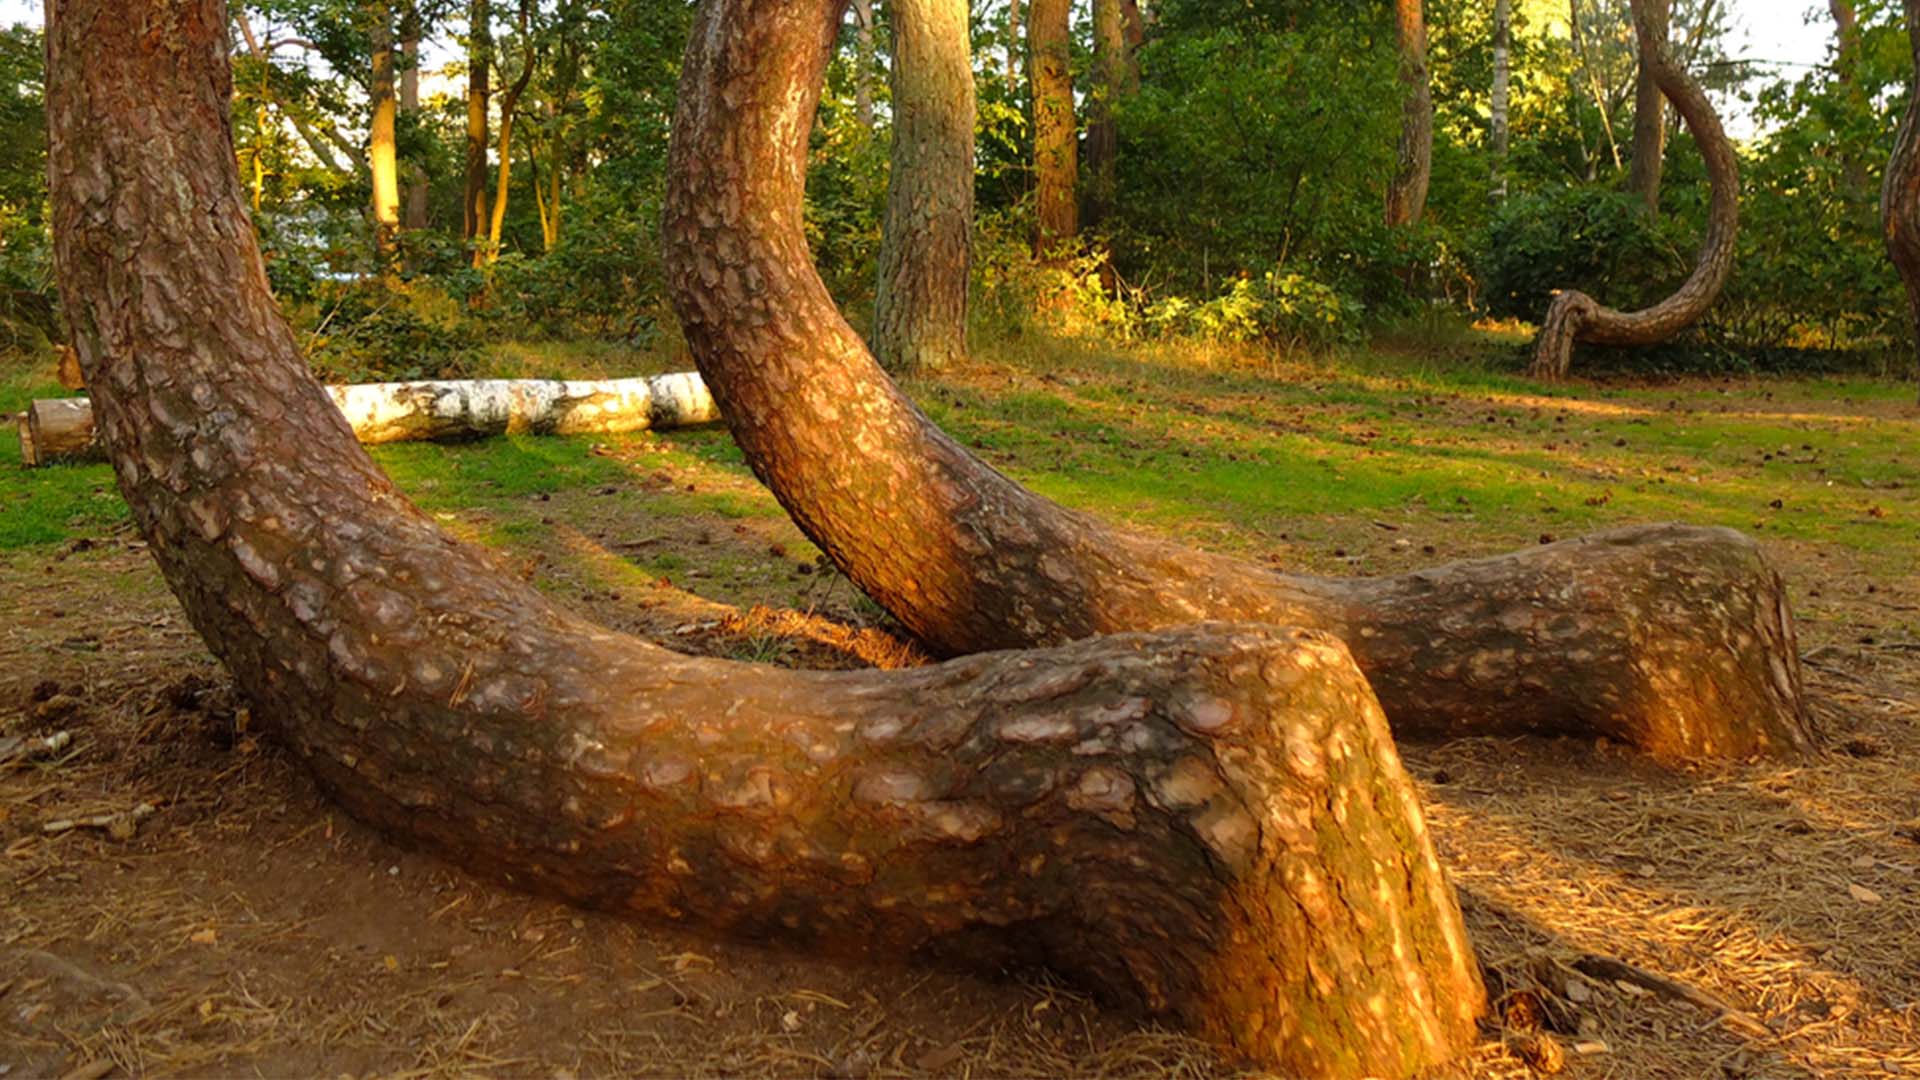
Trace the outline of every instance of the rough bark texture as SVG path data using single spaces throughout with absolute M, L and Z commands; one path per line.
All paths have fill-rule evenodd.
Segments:
M 1605 735 L 1672 758 L 1798 752 L 1811 744 L 1784 587 L 1752 541 L 1732 531 L 1668 526 L 1623 531 L 1390 579 L 1345 581 L 1297 577 L 1112 529 L 1033 495 L 966 452 L 897 391 L 838 312 L 811 264 L 802 227 L 804 141 L 817 91 L 794 75 L 775 89 L 757 87 L 727 54 L 746 2 L 704 15 L 701 32 L 719 56 L 694 53 L 685 76 L 669 174 L 664 249 L 670 287 L 694 356 L 748 460 L 802 527 L 863 589 L 935 648 L 957 654 L 1223 618 L 1315 627 L 1342 636 L 1368 674 L 1398 732 L 1423 736 L 1537 732 Z
M 438 528 L 390 488 L 306 371 L 269 293 L 233 167 L 221 0 L 63 0 L 48 11 L 51 163 L 57 270 L 121 490 L 183 609 L 273 730 L 351 812 L 476 870 L 568 899 L 849 956 L 938 956 L 977 966 L 1047 962 L 1107 996 L 1165 1014 L 1287 1076 L 1404 1075 L 1446 1059 L 1470 1041 L 1483 996 L 1454 902 L 1370 691 L 1338 642 L 1307 632 L 1221 625 L 1107 639 L 1046 653 L 987 655 L 909 672 L 809 673 L 681 656 L 586 624 Z M 798 26 L 823 51 L 833 23 L 808 6 Z M 787 0 L 762 25 L 794 22 Z
M 1708 229 L 1693 272 L 1674 294 L 1653 307 L 1630 313 L 1607 308 L 1582 291 L 1570 290 L 1555 295 L 1536 342 L 1532 373 L 1539 378 L 1558 379 L 1567 375 L 1576 342 L 1618 346 L 1645 346 L 1665 341 L 1697 321 L 1714 304 L 1734 266 L 1738 231 L 1739 178 L 1736 153 L 1704 91 L 1674 59 L 1666 41 L 1655 34 L 1645 0 L 1634 0 L 1633 9 L 1641 57 L 1650 65 L 1656 83 L 1678 111 L 1703 153 L 1711 185 Z
M 1909 86 L 1909 99 L 1883 183 L 1881 208 L 1886 244 L 1890 258 L 1904 282 L 1916 344 L 1920 348 L 1920 0 L 1905 0 L 1905 14 L 1916 72 Z M 1920 374 L 1920 364 L 1916 364 L 1916 374 Z
M 463 205 L 463 233 L 469 244 L 474 246 L 476 263 L 481 259 L 480 247 L 485 239 L 490 220 L 488 198 L 490 177 L 488 165 L 489 137 L 490 80 L 493 57 L 493 43 L 491 25 L 491 0 L 470 0 L 468 11 L 469 26 L 466 143 L 466 160 Z
M 890 10 L 894 44 L 891 71 L 893 118 L 890 176 L 875 306 L 874 349 L 884 367 L 897 372 L 945 367 L 965 357 L 974 195 L 975 99 L 969 35 L 970 14 L 966 0 L 892 0 Z
M 582 434 L 674 429 L 717 422 L 719 412 L 698 373 L 676 373 L 657 376 L 595 381 L 488 380 L 362 384 L 326 387 L 327 394 L 363 445 L 402 441 L 453 441 L 505 434 Z M 55 461 L 104 458 L 90 402 L 84 398 L 34 400 L 21 420 L 23 466 L 34 467 Z
M 1119 99 L 1134 90 L 1133 66 L 1122 0 L 1092 0 L 1093 61 L 1093 83 L 1087 98 L 1088 117 L 1085 152 L 1086 194 L 1083 224 L 1096 227 L 1113 208 L 1119 147 L 1114 108 Z
M 1635 116 L 1627 190 L 1641 197 L 1650 214 L 1658 214 L 1667 130 L 1664 98 L 1643 50 L 1636 77 Z M 1671 0 L 1644 0 L 1651 33 L 1661 43 L 1669 42 Z
M 1512 24 L 1511 0 L 1495 0 L 1493 20 L 1493 77 L 1490 112 L 1493 193 L 1496 201 L 1503 201 L 1508 195 L 1507 165 L 1509 156 Z
M 1044 254 L 1063 243 L 1072 241 L 1078 234 L 1078 149 L 1070 60 L 1070 0 L 1031 0 L 1028 6 L 1028 73 L 1032 102 L 1036 228 L 1036 248 Z
M 1428 43 L 1423 0 L 1395 0 L 1396 33 L 1400 60 L 1399 75 L 1404 96 L 1402 126 L 1398 144 L 1398 168 L 1387 189 L 1385 218 L 1387 226 L 1396 228 L 1420 223 L 1423 216 L 1431 179 L 1434 114 L 1428 66 Z
M 370 110 L 371 116 L 368 158 L 371 176 L 371 207 L 377 248 L 384 267 L 393 253 L 400 224 L 400 211 L 396 149 L 396 92 L 391 10 L 386 0 L 374 0 L 366 5 L 371 53 Z

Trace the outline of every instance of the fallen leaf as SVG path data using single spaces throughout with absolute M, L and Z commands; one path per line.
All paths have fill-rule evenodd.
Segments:
M 211 945 L 217 941 L 217 932 L 212 928 L 208 928 L 196 932 L 190 936 L 189 941 L 194 944 Z
M 936 1073 L 942 1072 L 958 1061 L 964 1053 L 962 1047 L 956 1042 L 934 1050 L 920 1057 L 915 1063 L 918 1068 L 927 1072 Z
M 1851 882 L 1848 887 L 1849 894 L 1857 901 L 1864 904 L 1879 904 L 1883 898 L 1876 892 L 1864 886 Z

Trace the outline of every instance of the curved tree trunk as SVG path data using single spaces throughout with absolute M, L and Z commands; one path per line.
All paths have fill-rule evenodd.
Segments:
M 1643 199 L 1650 215 L 1658 215 L 1666 142 L 1665 101 L 1643 49 L 1636 77 L 1634 127 L 1627 190 Z M 1645 0 L 1652 36 L 1663 43 L 1669 40 L 1671 0 Z
M 1629 314 L 1605 307 L 1591 296 L 1573 289 L 1555 295 L 1536 341 L 1532 375 L 1550 380 L 1566 377 L 1576 342 L 1618 346 L 1642 346 L 1662 343 L 1697 321 L 1716 301 L 1733 267 L 1738 231 L 1739 180 L 1736 153 L 1704 91 L 1674 59 L 1666 39 L 1655 34 L 1647 0 L 1632 0 L 1642 62 L 1650 65 L 1654 80 L 1682 117 L 1704 156 L 1712 189 L 1707 233 L 1692 274 L 1672 296 L 1652 307 Z
M 747 459 L 801 526 L 858 585 L 935 648 L 951 654 L 1043 644 L 1218 618 L 1315 627 L 1343 637 L 1368 675 L 1398 733 L 1425 736 L 1531 732 L 1605 735 L 1672 758 L 1798 752 L 1812 745 L 1783 585 L 1752 541 L 1728 530 L 1670 527 L 1627 530 L 1388 580 L 1307 579 L 1115 530 L 1039 498 L 967 453 L 898 392 L 838 312 L 809 261 L 801 220 L 805 131 L 817 92 L 808 85 L 785 85 L 773 97 L 721 98 L 715 64 L 698 56 L 688 69 L 672 154 L 663 245 L 669 284 L 694 357 Z
M 1434 114 L 1428 66 L 1428 38 L 1424 16 L 1424 0 L 1395 0 L 1396 31 L 1400 58 L 1400 78 L 1404 97 L 1402 126 L 1398 147 L 1398 169 L 1387 190 L 1385 221 L 1392 228 L 1418 224 L 1423 216 L 1431 179 Z
M 587 624 L 438 528 L 390 487 L 306 371 L 269 292 L 234 170 L 222 0 L 63 0 L 48 9 L 50 159 L 58 276 L 122 493 L 187 616 L 280 737 L 351 812 L 479 871 L 563 898 L 849 956 L 936 956 L 975 966 L 1046 961 L 1107 996 L 1169 1015 L 1270 1069 L 1304 1077 L 1400 1076 L 1446 1059 L 1471 1041 L 1483 996 L 1457 910 L 1373 697 L 1339 642 L 1306 632 L 1220 625 L 1106 639 L 1051 652 L 982 656 L 909 672 L 809 673 L 682 656 Z M 824 53 L 833 24 L 818 7 L 781 1 L 764 19 Z M 713 41 L 736 70 L 775 84 L 788 68 L 761 64 L 755 36 L 727 26 Z M 813 101 L 819 64 L 784 88 Z
M 1915 335 L 1916 348 L 1920 348 L 1920 0 L 1905 0 L 1905 15 L 1916 71 L 1909 85 L 1909 102 L 1896 136 L 1895 148 L 1884 178 L 1881 203 L 1885 240 L 1889 255 L 1904 284 L 1908 298 L 1911 327 Z
M 1030 0 L 1027 13 L 1028 71 L 1031 95 L 1036 216 L 1036 249 L 1044 255 L 1075 238 L 1079 230 L 1077 198 L 1078 170 L 1077 132 L 1070 67 L 1070 0 Z
M 969 37 L 970 12 L 966 0 L 892 0 L 890 9 L 894 45 L 891 72 L 893 119 L 890 174 L 875 306 L 874 350 L 884 367 L 896 372 L 941 368 L 965 358 L 973 215 L 975 101 Z

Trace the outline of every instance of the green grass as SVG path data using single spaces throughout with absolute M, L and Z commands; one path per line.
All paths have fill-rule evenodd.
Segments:
M 1074 506 L 1229 550 L 1278 552 L 1303 565 L 1335 565 L 1404 538 L 1447 555 L 1475 553 L 1619 524 L 1665 520 L 1727 525 L 1764 536 L 1847 548 L 1867 567 L 1906 572 L 1920 548 L 1920 434 L 1910 386 L 1855 378 L 1548 387 L 1524 380 L 1484 353 L 1442 358 L 1365 353 L 1307 365 L 1197 348 L 1126 348 L 1030 339 L 984 348 L 976 364 L 908 388 L 936 420 L 1001 468 L 1050 496 Z M 741 522 L 783 518 L 775 501 L 752 484 L 740 453 L 722 430 L 586 439 L 511 437 L 451 446 L 404 444 L 376 448 L 376 460 L 429 512 L 485 515 L 480 538 L 509 546 L 542 536 L 541 499 L 590 494 L 658 516 Z M 20 470 L 14 440 L 0 437 L 0 550 L 50 546 L 109 527 L 126 517 L 104 465 Z M 519 348 L 515 364 L 546 373 L 601 373 L 590 350 Z M 59 389 L 18 364 L 0 368 L 0 410 Z M 647 556 L 648 570 L 676 574 L 690 568 L 683 556 Z

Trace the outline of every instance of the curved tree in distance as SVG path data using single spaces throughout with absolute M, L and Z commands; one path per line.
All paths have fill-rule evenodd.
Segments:
M 1114 529 L 1034 495 L 965 451 L 897 390 L 838 311 L 810 263 L 801 224 L 805 144 L 787 136 L 810 129 L 815 96 L 807 87 L 783 86 L 781 96 L 740 98 L 726 65 L 689 66 L 675 127 L 663 244 L 670 288 L 694 356 L 747 460 L 803 529 L 863 590 L 938 651 L 954 654 L 1067 642 L 1093 635 L 1224 619 L 1313 627 L 1342 637 L 1376 689 L 1397 734 L 1432 737 L 1528 733 L 1604 735 L 1669 758 L 1798 753 L 1813 745 L 1784 585 L 1751 540 L 1728 530 L 1669 526 L 1622 530 L 1497 558 L 1371 581 L 1306 578 Z
M 1656 305 L 1637 312 L 1620 312 L 1575 289 L 1555 295 L 1537 337 L 1531 373 L 1543 379 L 1561 379 L 1567 375 L 1576 342 L 1615 346 L 1644 346 L 1662 343 L 1698 321 L 1716 301 L 1734 266 L 1738 231 L 1739 177 L 1735 150 L 1705 92 L 1675 59 L 1652 5 L 1661 0 L 1631 0 L 1642 66 L 1681 116 L 1703 154 L 1711 186 L 1708 227 L 1692 273 L 1676 292 Z
M 904 672 L 812 673 L 683 656 L 588 624 L 436 526 L 391 487 L 307 370 L 270 293 L 235 171 L 223 0 L 61 0 L 47 8 L 49 155 L 57 276 L 120 490 L 176 598 L 273 732 L 354 815 L 498 879 L 565 899 L 848 957 L 933 957 L 988 968 L 1045 961 L 1103 995 L 1166 1015 L 1279 1073 L 1312 1077 L 1404 1076 L 1451 1057 L 1471 1042 L 1484 995 L 1454 902 L 1372 693 L 1338 641 L 1308 632 L 1217 625 L 1103 639 L 1055 651 L 990 655 Z M 777 88 L 814 103 L 833 20 L 817 5 L 771 0 L 753 27 L 739 25 L 741 5 L 706 4 L 688 70 L 693 88 L 730 84 L 735 101 Z M 732 295 L 745 285 L 720 268 L 711 287 Z M 810 46 L 797 58 L 770 46 L 796 36 Z M 719 221 L 755 204 L 747 186 Z
M 1920 344 L 1920 0 L 1905 0 L 1905 16 L 1916 72 L 1909 84 L 1909 102 L 1896 136 L 1895 147 L 1883 182 L 1881 206 L 1885 240 L 1889 255 L 1904 284 L 1909 304 L 1910 326 Z

